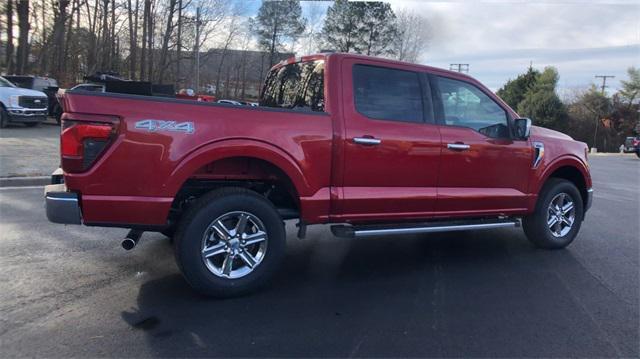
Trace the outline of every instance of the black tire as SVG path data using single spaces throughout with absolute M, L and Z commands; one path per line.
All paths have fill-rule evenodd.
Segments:
M 564 248 L 570 244 L 575 238 L 579 230 L 584 217 L 583 206 L 583 201 L 580 193 L 574 184 L 567 180 L 555 178 L 550 178 L 543 187 L 538 198 L 534 213 L 524 218 L 523 223 L 523 229 L 528 239 L 537 247 L 547 249 L 559 249 Z M 549 207 L 552 201 L 559 195 L 563 193 L 571 198 L 574 205 L 573 220 L 572 225 L 567 233 L 560 236 L 554 235 L 547 222 L 549 218 Z
M 637 149 L 635 152 L 636 155 L 639 159 L 640 157 L 640 149 Z
M 230 297 L 242 295 L 258 289 L 270 279 L 281 263 L 285 253 L 286 245 L 286 234 L 283 221 L 273 204 L 255 192 L 241 188 L 224 188 L 210 192 L 202 197 L 188 209 L 181 219 L 174 238 L 174 250 L 177 263 L 185 279 L 195 290 L 204 295 L 218 297 Z M 226 214 L 238 211 L 247 212 L 259 219 L 266 233 L 266 249 L 261 261 L 247 274 L 238 278 L 224 278 L 213 273 L 209 268 L 202 256 L 203 244 L 205 233 L 214 220 Z
M 37 122 L 27 122 L 29 123 L 25 123 L 23 124 L 27 127 L 35 127 L 39 125 L 39 123 Z
M 53 112 L 54 112 L 54 116 L 58 125 L 62 124 L 61 123 L 61 119 L 63 112 L 60 106 L 58 105 L 56 105 L 56 106 Z
M 171 226 L 159 232 L 170 239 L 173 239 L 174 235 L 175 237 L 176 228 L 175 226 Z
M 0 106 L 0 128 L 4 128 L 7 126 L 8 122 L 8 115 L 4 107 Z

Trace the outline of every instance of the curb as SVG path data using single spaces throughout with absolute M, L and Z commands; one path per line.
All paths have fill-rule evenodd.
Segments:
M 35 176 L 31 177 L 10 177 L 0 178 L 0 187 L 13 187 L 36 186 L 42 186 L 47 185 L 51 183 L 51 176 Z

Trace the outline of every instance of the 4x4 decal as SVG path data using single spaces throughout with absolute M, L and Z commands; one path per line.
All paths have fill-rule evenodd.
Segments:
M 189 134 L 193 134 L 195 131 L 195 126 L 193 122 L 182 122 L 178 123 L 177 121 L 165 120 L 145 119 L 135 123 L 135 129 L 142 129 L 146 130 L 150 132 L 162 131 L 179 132 L 183 132 Z

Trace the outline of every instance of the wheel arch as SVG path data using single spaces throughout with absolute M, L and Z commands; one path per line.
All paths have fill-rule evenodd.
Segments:
M 188 180 L 202 168 L 213 163 L 236 158 L 253 159 L 272 166 L 283 174 L 293 187 L 296 196 L 306 195 L 310 192 L 309 183 L 297 162 L 283 150 L 270 144 L 261 141 L 241 139 L 219 141 L 203 146 L 184 157 L 172 172 L 166 185 L 167 191 L 171 196 L 175 196 Z
M 588 191 L 591 187 L 591 180 L 588 167 L 580 160 L 572 156 L 568 156 L 559 159 L 547 166 L 538 184 L 537 188 L 534 189 L 534 193 L 539 194 L 543 187 L 548 181 L 551 178 L 559 178 L 567 180 L 574 184 L 578 189 L 581 195 L 583 203 L 586 204 L 589 198 Z

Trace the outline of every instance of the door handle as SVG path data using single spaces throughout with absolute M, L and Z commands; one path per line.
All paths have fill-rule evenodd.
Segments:
M 470 147 L 470 145 L 459 143 L 449 143 L 448 145 L 447 143 L 447 148 L 451 150 L 458 151 L 464 151 L 469 149 Z
M 381 142 L 381 140 L 379 139 L 367 137 L 355 137 L 354 139 L 353 137 L 353 142 L 357 144 L 368 145 L 379 145 Z

